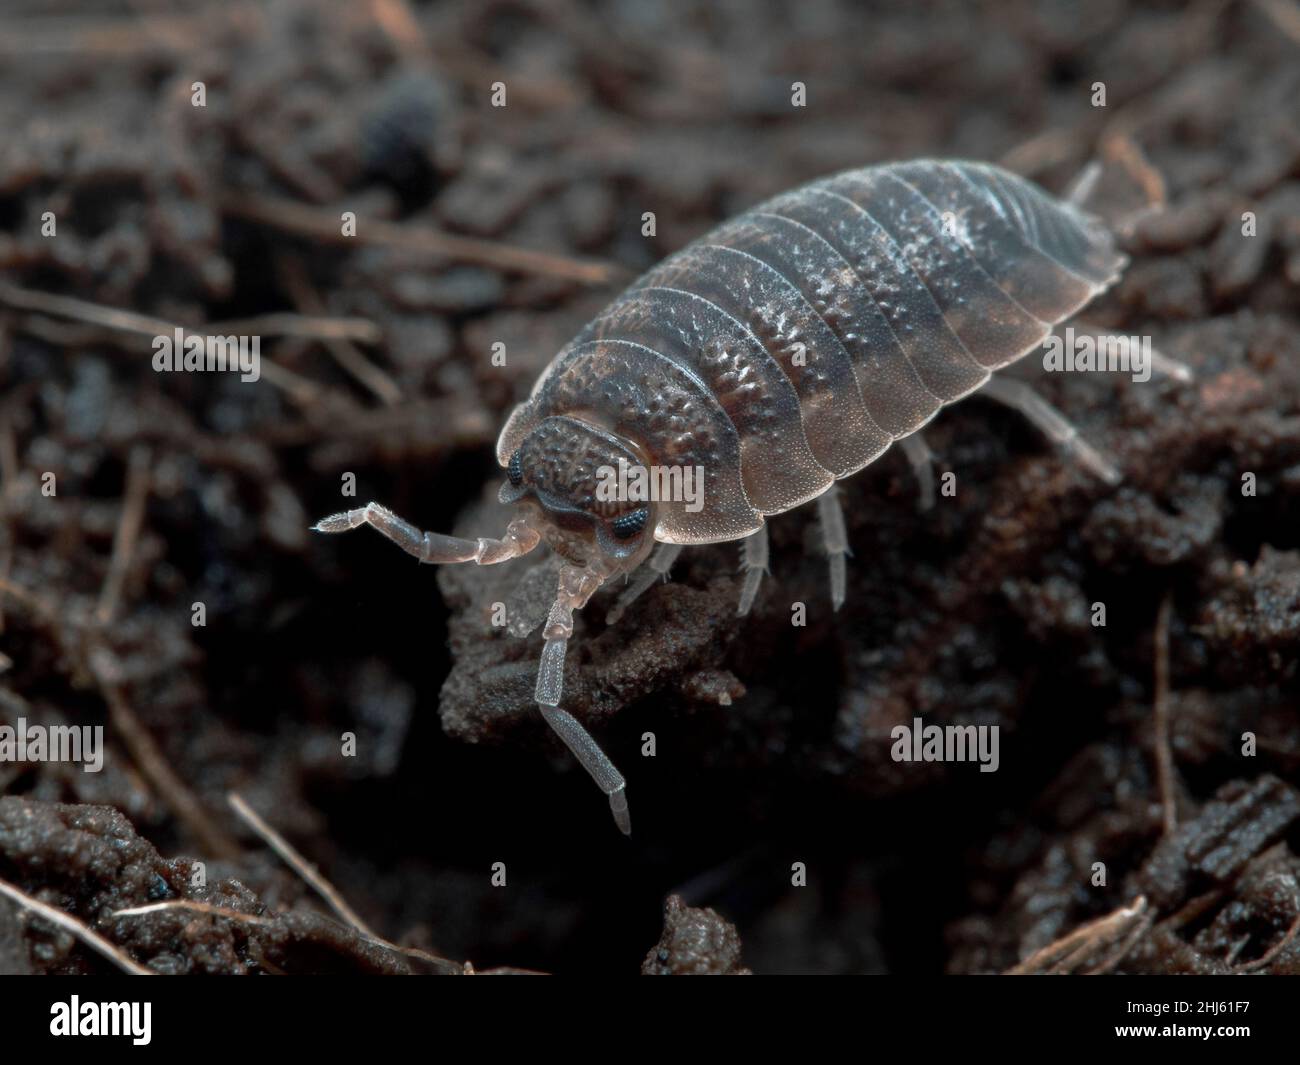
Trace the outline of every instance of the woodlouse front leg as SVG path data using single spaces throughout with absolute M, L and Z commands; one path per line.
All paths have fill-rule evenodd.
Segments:
M 625 780 L 586 729 L 571 714 L 558 707 L 563 691 L 565 654 L 573 628 L 572 612 L 583 607 L 603 582 L 603 576 L 588 569 L 565 564 L 561 569 L 556 599 L 550 610 L 543 634 L 545 641 L 536 683 L 535 698 L 545 719 L 609 799 L 611 811 L 618 827 L 626 835 L 631 835 L 630 816 L 625 791 Z
M 1022 382 L 994 376 L 982 387 L 980 394 L 1013 408 L 1102 480 L 1113 486 L 1122 482 L 1123 476 L 1115 466 L 1082 438 L 1075 426 L 1053 407 Z
M 630 819 L 623 777 L 581 724 L 558 706 L 563 690 L 565 651 L 573 629 L 572 612 L 583 607 L 605 579 L 595 571 L 565 564 L 561 569 L 556 599 L 551 608 L 544 631 L 545 643 L 534 694 L 545 719 L 609 798 L 614 819 L 622 832 L 630 835 Z M 317 531 L 336 534 L 369 525 L 424 563 L 474 562 L 481 565 L 500 563 L 533 550 L 541 540 L 538 533 L 522 518 L 511 522 L 502 538 L 465 539 L 423 531 L 373 501 L 366 506 L 326 517 L 312 527 Z
M 631 835 L 630 813 L 625 793 L 626 782 L 621 774 L 583 726 L 568 712 L 556 707 L 542 705 L 540 709 L 547 722 L 608 797 L 612 813 L 619 830 L 626 835 Z
M 603 582 L 604 577 L 589 569 L 567 564 L 561 567 L 556 598 L 549 612 L 543 633 L 545 641 L 535 691 L 535 700 L 542 706 L 558 706 L 563 693 L 565 651 L 573 630 L 573 611 L 582 609 Z

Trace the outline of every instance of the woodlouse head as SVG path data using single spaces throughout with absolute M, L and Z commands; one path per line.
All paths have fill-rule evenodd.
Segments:
M 499 493 L 502 502 L 522 505 L 529 510 L 529 521 L 557 553 L 571 562 L 612 573 L 629 571 L 641 563 L 654 545 L 655 503 L 628 492 L 628 477 L 619 478 L 619 470 L 644 468 L 645 460 L 635 443 L 581 419 L 568 416 L 543 418 L 522 440 L 506 461 L 507 481 Z

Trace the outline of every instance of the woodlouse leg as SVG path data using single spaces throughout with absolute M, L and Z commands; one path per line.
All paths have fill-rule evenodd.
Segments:
M 934 458 L 933 454 L 920 432 L 901 438 L 899 444 L 911 466 L 920 490 L 918 509 L 922 511 L 928 511 L 934 506 L 936 495 L 935 491 Z
M 560 570 L 557 597 L 551 608 L 543 633 L 545 641 L 536 683 L 535 698 L 545 719 L 608 797 L 612 813 L 621 832 L 630 834 L 630 817 L 625 793 L 625 780 L 586 730 L 572 715 L 558 707 L 563 691 L 565 653 L 573 628 L 572 617 L 574 610 L 581 609 L 603 582 L 603 576 L 581 567 L 566 564 Z
M 1191 383 L 1195 378 L 1194 372 L 1185 364 L 1164 354 L 1157 349 L 1151 348 L 1151 370 L 1183 383 Z
M 1081 437 L 1076 428 L 1058 411 L 1022 382 L 994 376 L 984 385 L 980 393 L 1018 411 L 1057 444 L 1069 452 L 1088 469 L 1109 485 L 1118 485 L 1123 479 L 1121 472 Z
M 558 706 L 563 693 L 565 655 L 568 641 L 573 631 L 573 612 L 582 608 L 603 582 L 604 576 L 584 567 L 565 564 L 560 568 L 557 594 L 548 615 L 543 632 L 545 641 L 535 689 L 535 698 L 540 706 Z
M 630 820 L 624 779 L 586 730 L 571 715 L 557 707 L 563 690 L 564 660 L 568 640 L 572 633 L 572 612 L 583 607 L 603 581 L 603 576 L 583 568 L 565 565 L 560 572 L 558 594 L 548 616 L 544 635 L 546 640 L 539 668 L 535 697 L 546 720 L 609 798 L 615 822 L 624 834 L 630 834 Z M 424 563 L 475 562 L 482 565 L 499 563 L 531 551 L 539 543 L 540 535 L 523 520 L 512 521 L 501 539 L 480 538 L 471 540 L 422 531 L 379 504 L 371 502 L 367 506 L 327 517 L 312 527 L 318 532 L 338 533 L 369 525 Z
M 1071 183 L 1063 197 L 1067 203 L 1099 218 L 1113 231 L 1119 233 L 1130 233 L 1140 219 L 1162 209 L 1167 199 L 1164 179 L 1130 138 L 1122 135 L 1102 147 L 1102 158 L 1089 162 Z
M 603 582 L 603 575 L 581 567 L 566 564 L 560 568 L 557 595 L 549 613 L 543 633 L 545 641 L 538 671 L 534 697 L 547 720 L 610 798 L 611 809 L 620 829 L 626 833 L 630 832 L 630 821 L 623 789 L 624 781 L 593 740 L 571 715 L 558 708 L 564 685 L 564 666 L 567 644 L 573 632 L 573 611 L 582 608 Z
M 607 796 L 615 822 L 623 834 L 631 835 L 630 815 L 625 792 L 626 781 L 612 762 L 582 725 L 568 712 L 553 706 L 542 705 L 540 709 L 547 722 Z
M 1088 163 L 1074 179 L 1065 193 L 1065 198 L 1067 202 L 1075 206 L 1085 206 L 1094 189 L 1102 173 L 1102 167 L 1099 161 L 1093 160 Z
M 607 613 L 606 624 L 615 624 L 622 616 L 626 609 L 658 580 L 667 578 L 672 566 L 682 549 L 682 545 L 664 543 L 658 545 L 649 559 L 634 575 L 630 583 L 620 594 L 615 603 Z
M 504 536 L 499 539 L 489 538 L 465 539 L 420 530 L 378 503 L 370 502 L 366 506 L 326 517 L 312 526 L 313 530 L 326 533 L 338 533 L 352 530 L 368 524 L 408 553 L 425 563 L 445 563 L 474 562 L 480 565 L 500 563 L 527 553 L 536 547 L 540 539 L 539 535 L 525 520 L 517 519 L 510 523 Z
M 838 611 L 846 599 L 846 557 L 849 553 L 848 543 L 843 513 L 839 498 L 838 485 L 831 485 L 817 500 L 824 547 L 829 559 L 833 610 Z
M 1150 355 L 1150 370 L 1157 373 L 1183 383 L 1190 383 L 1196 378 L 1190 367 L 1153 347 L 1149 349 Z M 1131 337 L 1119 336 L 1102 331 L 1097 331 L 1086 323 L 1080 322 L 1080 328 L 1088 330 L 1087 335 L 1095 339 L 1098 351 L 1122 350 L 1122 346 L 1131 343 Z M 1076 328 L 1075 332 L 1076 338 L 1080 331 Z
M 745 575 L 737 610 L 738 616 L 746 616 L 751 609 L 764 574 L 768 572 L 769 554 L 768 528 L 764 525 L 742 541 L 742 553 L 741 568 Z

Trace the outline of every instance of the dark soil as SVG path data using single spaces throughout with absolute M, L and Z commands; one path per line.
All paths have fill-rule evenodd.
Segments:
M 167 972 L 476 971 L 642 972 L 988 972 L 1013 968 L 1120 972 L 1299 971 L 1300 811 L 1300 125 L 1300 31 L 1283 4 L 971 4 L 761 4 L 288 2 L 185 5 L 174 15 L 30 0 L 0 15 L 0 723 L 104 725 L 106 767 L 0 761 L 0 881 L 78 918 L 139 963 Z M 1104 487 L 1003 409 L 975 399 L 941 415 L 925 435 L 959 491 L 922 515 L 907 463 L 892 453 L 843 486 L 853 555 L 847 606 L 836 616 L 807 512 L 774 521 L 772 572 L 749 619 L 736 619 L 736 545 L 694 549 L 614 627 L 603 591 L 577 624 L 565 701 L 627 774 L 635 835 L 620 838 L 597 791 L 547 730 L 530 699 L 540 636 L 518 639 L 490 624 L 491 604 L 539 601 L 548 564 L 424 569 L 373 534 L 317 538 L 309 524 L 344 505 L 342 478 L 426 529 L 492 536 L 504 529 L 492 443 L 506 415 L 561 345 L 635 273 L 741 208 L 802 180 L 848 167 L 927 155 L 995 160 L 1058 192 L 1105 144 L 1136 143 L 1167 183 L 1170 208 L 1126 239 L 1133 265 L 1086 319 L 1152 342 L 1196 371 L 1195 383 L 1017 369 L 1124 469 L 1120 488 Z M 105 308 L 193 328 L 265 316 L 262 381 L 152 370 L 152 328 Z M 114 968 L 70 934 L 0 896 L 0 972 L 90 973 Z M 920 715 L 929 723 L 1001 726 L 1001 768 L 894 762 L 889 730 Z M 343 925 L 226 804 L 233 790 L 300 849 L 377 935 L 415 950 L 395 950 Z M 181 898 L 218 908 L 121 916 L 116 910 Z M 1156 767 L 1164 743 L 1173 759 L 1167 807 Z M 351 319 L 346 339 L 320 335 L 320 319 Z M 343 211 L 360 218 L 357 238 L 339 236 Z M 793 81 L 807 83 L 807 107 L 791 107 Z

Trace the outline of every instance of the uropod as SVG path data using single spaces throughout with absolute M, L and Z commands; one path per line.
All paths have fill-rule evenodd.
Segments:
M 917 433 L 941 408 L 975 392 L 1012 406 L 1109 484 L 1121 476 L 1061 415 L 1022 383 L 992 376 L 1041 345 L 1052 330 L 1116 281 L 1127 262 L 1108 226 L 1081 206 L 1098 169 L 1088 171 L 1065 201 L 996 166 L 972 162 L 923 160 L 854 170 L 818 180 L 764 202 L 669 257 L 636 281 L 559 352 L 502 430 L 495 450 L 507 477 L 499 497 L 518 511 L 500 538 L 465 539 L 421 531 L 376 502 L 323 519 L 313 528 L 332 534 L 370 525 L 422 562 L 496 564 L 526 554 L 545 541 L 561 560 L 556 596 L 545 623 L 535 698 L 544 717 L 607 795 L 619 829 L 631 833 L 624 779 L 581 724 L 560 706 L 573 615 L 612 577 L 631 577 L 609 616 L 610 622 L 669 569 L 683 546 L 735 540 L 743 542 L 740 614 L 749 611 L 768 561 L 765 519 L 816 499 L 835 609 L 845 600 L 847 540 L 835 483 L 878 459 L 897 440 L 926 485 L 929 453 Z M 610 490 L 610 471 L 644 473 L 643 486 L 665 470 L 699 474 L 697 499 Z

